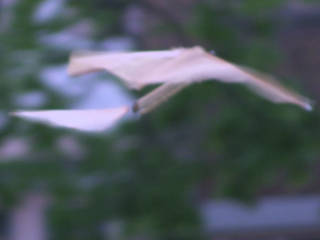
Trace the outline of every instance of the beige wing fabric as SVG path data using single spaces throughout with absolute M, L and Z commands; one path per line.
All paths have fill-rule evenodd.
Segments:
M 289 103 L 294 104 L 299 106 L 307 111 L 312 111 L 312 105 L 310 100 L 280 85 L 273 77 L 256 71 L 248 68 L 243 68 L 244 71 L 248 72 L 250 78 L 246 81 L 246 85 L 253 91 L 257 94 L 275 103 Z
M 36 111 L 20 111 L 12 113 L 12 115 L 33 121 L 45 123 L 53 126 L 69 128 L 85 131 L 92 131 L 94 132 L 106 130 L 112 126 L 128 112 L 128 107 L 123 107 L 106 109 L 96 110 L 58 110 Z
M 241 79 L 234 79 L 231 74 L 229 77 L 229 70 L 232 74 L 236 74 L 242 71 L 227 62 L 217 58 L 216 59 L 208 58 L 209 55 L 201 47 L 195 47 L 190 49 L 180 48 L 171 50 L 157 51 L 133 52 L 121 53 L 85 52 L 72 54 L 68 68 L 69 75 L 78 75 L 101 70 L 106 70 L 119 77 L 132 88 L 139 89 L 147 85 L 171 82 L 193 82 L 206 80 L 216 78 L 228 82 L 241 82 Z
M 169 61 L 174 60 L 184 51 L 181 49 L 174 49 L 176 50 L 158 51 L 134 52 L 105 52 L 76 52 L 71 55 L 68 70 L 69 75 L 75 76 L 97 71 L 105 70 L 117 76 L 127 84 L 130 88 L 139 89 L 146 85 L 151 83 L 149 77 L 151 72 L 156 68 L 165 64 Z
M 271 80 L 271 78 L 248 69 L 238 66 L 206 52 L 200 47 L 194 47 L 192 48 L 180 48 L 171 50 L 159 51 L 134 52 L 118 53 L 96 53 L 90 52 L 72 55 L 68 70 L 71 75 L 75 75 L 104 69 L 118 76 L 132 88 L 139 89 L 150 84 L 155 84 L 168 83 L 176 88 L 180 83 L 184 86 L 193 83 L 208 80 L 215 80 L 230 83 L 241 83 L 246 85 L 256 93 L 261 96 L 275 103 L 288 103 L 295 104 L 307 110 L 311 110 L 311 104 L 307 99 Z M 156 103 L 152 96 L 158 96 L 152 93 L 151 97 L 147 98 L 152 100 L 150 104 Z M 144 97 L 144 109 L 148 108 Z

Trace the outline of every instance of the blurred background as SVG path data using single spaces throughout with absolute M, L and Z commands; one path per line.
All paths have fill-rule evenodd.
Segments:
M 112 107 L 129 104 L 152 88 L 141 91 L 129 91 L 119 80 L 104 72 L 76 78 L 68 77 L 65 69 L 72 50 L 135 51 L 200 45 L 228 60 L 273 74 L 283 83 L 318 102 L 320 98 L 319 66 L 320 60 L 320 1 L 280 0 L 158 0 L 0 0 L 0 239 L 9 240 L 85 239 L 96 240 L 104 239 L 165 240 L 206 239 L 231 240 L 235 239 L 302 240 L 320 239 L 320 115 L 317 106 L 311 114 L 291 105 L 275 105 L 259 98 L 243 87 L 212 82 L 201 83 L 186 89 L 152 113 L 137 119 L 131 116 L 106 133 L 95 135 L 62 129 L 57 129 L 8 117 L 8 112 L 18 109 L 82 109 Z

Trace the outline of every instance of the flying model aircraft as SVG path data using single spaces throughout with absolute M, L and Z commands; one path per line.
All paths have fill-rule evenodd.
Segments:
M 11 113 L 15 116 L 30 120 L 47 123 L 51 125 L 76 129 L 84 131 L 103 131 L 111 126 L 128 113 L 130 109 L 136 113 L 143 114 L 150 112 L 159 105 L 186 87 L 194 83 L 205 81 L 220 81 L 226 83 L 234 83 L 243 84 L 250 88 L 253 92 L 270 101 L 276 103 L 287 103 L 296 105 L 307 111 L 312 111 L 312 105 L 308 99 L 282 86 L 270 76 L 263 74 L 251 69 L 234 64 L 205 51 L 202 47 L 197 46 L 190 48 L 178 48 L 169 50 L 155 51 L 127 52 L 92 52 L 86 51 L 73 53 L 70 58 L 68 69 L 69 75 L 76 76 L 92 72 L 105 70 L 121 79 L 129 88 L 138 90 L 148 85 L 161 84 L 161 85 L 135 102 L 133 106 L 122 106 L 117 108 L 90 110 L 56 110 L 34 111 L 19 111 Z

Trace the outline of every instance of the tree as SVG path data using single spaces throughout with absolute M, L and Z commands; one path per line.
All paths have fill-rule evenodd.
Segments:
M 43 100 L 41 105 L 35 104 L 34 108 L 64 108 L 80 99 L 82 94 L 71 97 L 58 91 L 43 80 L 43 70 L 50 66 L 66 63 L 71 49 L 83 46 L 100 50 L 105 37 L 119 35 L 126 36 L 126 29 L 123 24 L 123 17 L 133 4 L 144 14 L 146 29 L 139 34 L 127 37 L 136 41 L 137 48 L 165 48 L 172 43 L 180 45 L 183 38 L 185 45 L 200 44 L 214 49 L 218 54 L 229 60 L 252 66 L 267 72 L 274 72 L 281 65 L 282 57 L 280 50 L 275 43 L 276 24 L 272 15 L 284 1 L 268 1 L 268 6 L 260 5 L 255 1 L 226 1 L 218 3 L 207 1 L 192 2 L 181 9 L 182 16 L 174 17 L 175 11 L 167 6 L 154 6 L 151 1 L 69 1 L 71 2 L 29 0 L 2 4 L 0 31 L 1 52 L 0 65 L 0 98 L 2 125 L 0 132 L 0 148 L 11 139 L 22 139 L 31 149 L 11 159 L 1 156 L 0 177 L 0 190 L 1 202 L 6 209 L 12 208 L 27 191 L 39 191 L 48 194 L 52 200 L 48 215 L 50 230 L 53 239 L 102 239 L 105 234 L 110 237 L 117 232 L 117 225 L 121 230 L 119 234 L 124 238 L 142 236 L 152 239 L 192 239 L 206 236 L 201 230 L 201 221 L 198 210 L 202 202 L 213 197 L 230 197 L 246 200 L 251 199 L 281 183 L 280 192 L 297 192 L 316 178 L 311 173 L 316 165 L 319 152 L 317 141 L 319 126 L 319 115 L 316 111 L 309 114 L 291 106 L 275 106 L 260 99 L 241 88 L 214 83 L 203 83 L 185 90 L 157 111 L 136 121 L 125 122 L 110 134 L 88 135 L 61 129 L 50 129 L 45 126 L 7 118 L 6 112 L 22 107 L 29 102 L 26 97 L 30 91 Z M 35 10 L 44 4 L 52 4 L 62 2 L 55 15 L 45 14 L 37 19 Z M 66 31 L 79 36 L 84 30 L 83 38 L 66 37 Z M 75 146 L 73 151 L 64 151 L 61 145 Z M 289 75 L 279 73 L 281 77 L 289 79 Z M 160 42 L 153 39 L 163 34 Z M 134 94 L 141 96 L 143 91 Z

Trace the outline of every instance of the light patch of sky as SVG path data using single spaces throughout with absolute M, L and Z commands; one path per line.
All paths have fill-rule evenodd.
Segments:
M 13 18 L 12 9 L 10 3 L 10 1 L 4 1 L 1 6 L 1 1 L 0 4 L 0 8 L 3 8 L 1 9 L 0 10 L 1 11 L 0 18 L 0 33 L 3 32 L 5 32 L 10 26 L 12 22 Z
M 99 49 L 102 49 L 108 51 L 123 51 L 130 50 L 134 48 L 134 42 L 130 39 L 131 38 L 118 36 L 119 37 L 111 37 L 103 41 L 99 44 Z
M 123 25 L 126 31 L 131 34 L 136 35 L 142 34 L 145 30 L 145 24 L 146 20 L 145 15 L 142 8 L 135 4 L 130 4 L 132 5 L 127 8 L 123 17 Z
M 64 31 L 73 34 L 77 36 L 88 37 L 89 37 L 93 35 L 95 31 L 95 26 L 93 22 L 91 20 L 87 19 L 83 19 L 78 22 L 64 29 Z
M 88 77 L 82 77 L 75 79 L 78 81 L 76 81 L 67 76 L 66 69 L 66 65 L 58 65 L 56 66 L 52 66 L 44 68 L 42 72 L 40 74 L 40 78 L 43 83 L 55 91 L 66 96 L 74 97 L 78 96 L 82 94 L 86 91 L 89 86 L 88 85 Z
M 44 105 L 47 101 L 47 97 L 44 92 L 40 91 L 30 91 L 28 92 L 19 94 L 15 96 L 14 97 L 14 101 L 16 105 L 20 108 L 38 108 Z
M 87 37 L 82 37 L 74 35 L 74 34 L 63 31 L 60 32 L 52 34 L 43 34 L 39 36 L 39 40 L 40 44 L 42 44 L 46 46 L 53 47 L 58 49 L 67 50 L 88 49 L 93 47 L 93 42 L 86 38 Z
M 86 109 L 95 108 L 105 108 L 116 107 L 126 105 L 131 105 L 133 102 L 133 97 L 116 83 L 106 79 L 95 84 L 88 94 L 81 101 L 77 103 L 72 107 L 77 108 Z
M 9 69 L 8 68 L 8 73 L 11 78 L 13 79 L 17 79 L 24 78 L 25 75 L 32 74 L 37 70 L 39 66 L 39 62 L 41 61 L 41 55 L 38 51 L 30 50 L 22 50 L 18 51 L 13 51 L 10 55 L 10 60 L 15 63 L 16 67 Z
M 111 220 L 113 221 L 109 221 L 102 225 L 102 232 L 106 239 L 119 239 L 124 238 L 124 233 L 125 235 L 124 229 L 125 231 L 125 225 L 123 221 L 119 220 Z
M 53 33 L 41 33 L 38 38 L 39 43 L 49 47 L 53 47 L 58 49 L 67 50 L 92 49 L 96 44 L 91 38 L 95 31 L 94 25 L 91 21 L 87 19 L 83 19 L 77 23 L 65 28 L 59 32 Z
M 64 6 L 64 1 L 62 0 L 44 0 L 46 1 L 41 1 L 35 10 L 33 16 L 33 20 L 38 23 L 43 23 L 51 20 L 58 16 L 59 12 L 60 13 Z
M 210 231 L 216 232 L 220 231 L 229 232 L 233 232 L 237 229 L 240 231 L 252 231 L 252 229 L 259 229 L 268 230 L 293 228 L 301 226 L 307 227 L 312 226 L 312 228 L 319 225 L 320 219 L 319 211 L 320 207 L 320 196 L 308 196 L 306 197 L 267 197 L 260 199 L 257 203 L 252 206 L 246 205 L 239 202 L 227 200 L 218 200 L 206 203 L 203 207 L 202 212 L 206 228 Z
M 1 2 L 4 7 L 10 6 L 14 5 L 17 1 L 18 0 L 2 0 L 2 2 Z
M 70 135 L 66 135 L 57 139 L 56 144 L 58 150 L 69 157 L 73 160 L 77 160 L 81 158 L 85 155 L 85 149 L 83 145 L 74 137 Z
M 125 105 L 131 105 L 134 100 L 131 94 L 120 87 L 119 84 L 107 78 L 102 80 L 91 74 L 89 75 L 75 78 L 71 78 L 67 76 L 66 71 L 66 65 L 61 66 L 55 66 L 49 67 L 43 70 L 40 78 L 44 84 L 59 93 L 66 96 L 75 97 L 79 97 L 79 102 L 72 104 L 71 108 L 80 109 L 95 109 L 113 107 L 117 107 Z
M 27 155 L 30 151 L 31 145 L 30 141 L 24 138 L 16 137 L 9 137 L 2 141 L 2 142 L 0 146 L 0 159 L 3 161 L 15 159 L 20 158 Z

